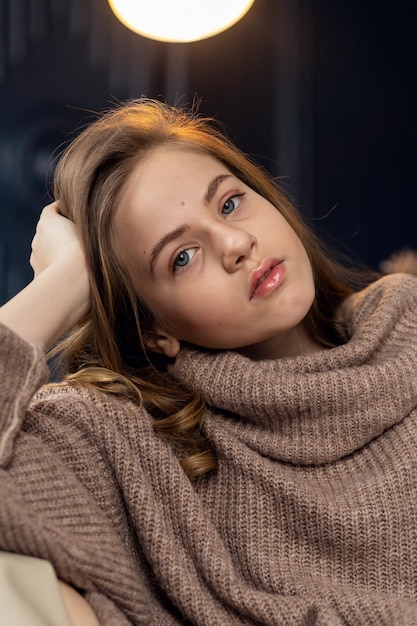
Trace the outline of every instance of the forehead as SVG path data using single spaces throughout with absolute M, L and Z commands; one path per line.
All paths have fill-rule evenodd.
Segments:
M 230 173 L 225 166 L 212 156 L 188 148 L 173 146 L 166 146 L 154 150 L 147 154 L 135 167 L 128 179 L 121 197 L 115 218 L 116 222 L 151 217 L 155 219 L 158 214 L 165 213 L 170 215 L 182 207 L 187 207 L 203 200 L 210 182 L 217 175 Z
M 204 195 L 204 187 L 213 175 L 213 173 L 227 172 L 227 168 L 216 159 L 210 155 L 200 152 L 196 149 L 172 145 L 154 149 L 147 154 L 135 167 L 127 181 L 120 205 L 125 206 L 135 200 L 146 200 L 149 195 L 162 195 L 166 194 L 172 197 L 177 193 L 188 193 L 199 192 Z

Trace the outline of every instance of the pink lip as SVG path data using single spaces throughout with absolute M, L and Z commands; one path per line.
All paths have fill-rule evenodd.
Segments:
M 261 265 L 252 272 L 250 283 L 250 299 L 267 296 L 280 286 L 286 274 L 286 269 L 283 261 L 275 258 L 268 258 L 263 261 Z

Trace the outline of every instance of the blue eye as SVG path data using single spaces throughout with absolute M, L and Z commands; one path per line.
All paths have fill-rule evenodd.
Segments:
M 187 266 L 194 256 L 196 251 L 196 248 L 190 248 L 180 252 L 176 257 L 173 264 L 173 270 L 176 271 Z
M 227 200 L 226 201 L 223 205 L 221 213 L 223 214 L 221 215 L 229 215 L 235 211 L 238 207 L 240 203 L 240 197 L 244 194 L 238 194 L 240 195 L 235 195 Z

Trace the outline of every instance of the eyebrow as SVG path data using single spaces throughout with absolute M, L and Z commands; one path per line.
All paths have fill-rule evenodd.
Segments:
M 204 203 L 209 204 L 215 195 L 220 184 L 227 178 L 231 178 L 231 174 L 219 174 L 212 179 L 209 183 L 207 190 L 204 196 Z
M 166 246 L 180 237 L 189 230 L 190 226 L 186 224 L 182 224 L 172 230 L 163 236 L 155 245 L 152 249 L 150 256 L 150 269 L 152 274 L 153 272 L 156 261 L 158 257 Z M 231 174 L 219 174 L 212 179 L 209 183 L 203 199 L 204 203 L 208 205 L 214 197 L 220 184 L 226 179 L 232 177 Z
M 165 247 L 170 243 L 180 237 L 190 229 L 189 225 L 184 224 L 177 227 L 166 234 L 156 243 L 151 252 L 150 257 L 150 265 L 151 273 L 153 273 L 154 266 L 157 258 Z

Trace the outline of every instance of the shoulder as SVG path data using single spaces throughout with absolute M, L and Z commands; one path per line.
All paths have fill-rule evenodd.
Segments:
M 417 323 L 417 277 L 409 274 L 397 273 L 383 276 L 364 289 L 348 297 L 342 305 L 337 314 L 337 322 L 341 324 L 341 329 L 346 328 L 349 337 L 353 333 L 352 329 L 366 328 L 385 328 L 387 332 L 395 326 L 406 326 L 410 328 L 415 328 Z
M 46 384 L 36 393 L 29 408 L 26 420 L 26 429 L 65 431 L 67 438 L 71 432 L 87 434 L 90 440 L 96 439 L 100 441 L 101 446 L 104 441 L 115 442 L 125 438 L 131 438 L 136 439 L 136 430 L 143 437 L 146 432 L 153 433 L 153 419 L 145 408 L 138 403 L 120 395 L 108 394 L 92 386 L 75 385 L 64 383 Z
M 39 484 L 46 486 L 45 502 L 49 500 L 52 493 L 54 501 L 58 501 L 56 493 L 61 493 L 64 500 L 69 498 L 80 516 L 79 507 L 84 507 L 82 515 L 90 510 L 96 510 L 96 503 L 109 519 L 118 518 L 123 508 L 120 502 L 120 492 L 127 488 L 133 471 L 136 475 L 136 485 L 143 484 L 144 468 L 144 459 L 155 446 L 155 432 L 151 416 L 143 408 L 124 398 L 113 397 L 97 390 L 65 384 L 56 384 L 43 386 L 34 397 L 28 409 L 21 429 L 16 438 L 9 475 L 22 484 L 22 475 L 25 479 L 22 489 L 26 497 L 31 497 L 28 491 L 30 483 L 39 491 Z M 29 467 L 34 474 L 28 483 L 27 476 Z
M 384 275 L 364 289 L 347 299 L 357 305 L 363 302 L 376 301 L 388 302 L 389 303 L 401 302 L 405 305 L 408 301 L 414 303 L 417 299 L 417 276 L 406 273 L 393 273 Z
M 58 411 L 66 407 L 77 406 L 82 410 L 84 409 L 90 412 L 100 412 L 104 410 L 112 413 L 122 411 L 135 411 L 139 406 L 122 396 L 118 396 L 105 393 L 92 385 L 85 386 L 80 384 L 69 384 L 64 382 L 46 384 L 40 388 L 33 398 L 30 408 L 33 412 L 41 408 L 53 411 Z

